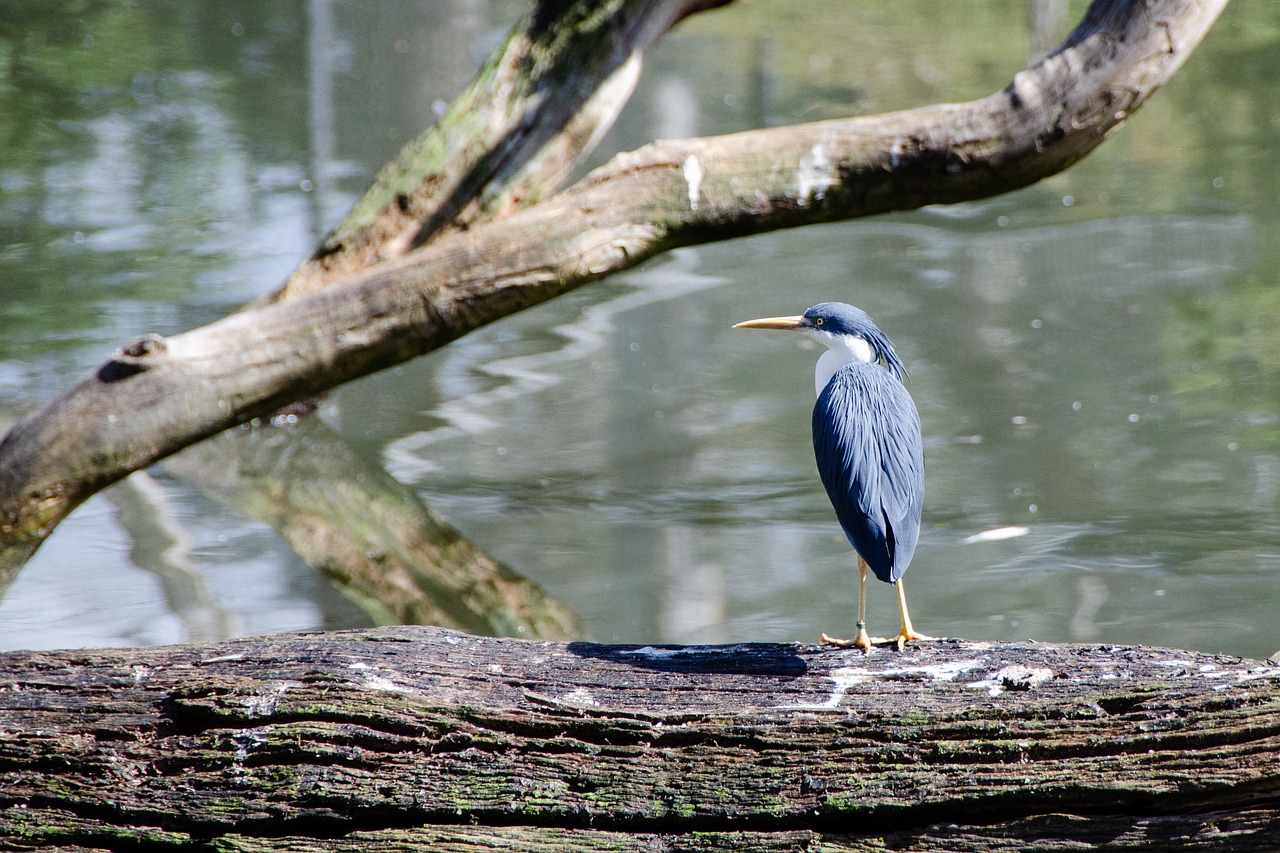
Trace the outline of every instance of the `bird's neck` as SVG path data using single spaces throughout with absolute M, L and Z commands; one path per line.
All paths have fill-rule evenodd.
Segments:
M 837 371 L 848 364 L 857 363 L 873 363 L 875 359 L 874 351 L 868 342 L 860 338 L 849 336 L 839 336 L 820 333 L 816 338 L 828 348 L 820 357 L 815 368 L 815 394 L 820 395 Z

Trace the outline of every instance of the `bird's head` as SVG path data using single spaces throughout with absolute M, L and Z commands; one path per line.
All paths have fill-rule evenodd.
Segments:
M 870 363 L 879 361 L 901 381 L 909 377 L 904 365 L 896 353 L 893 344 L 864 311 L 848 304 L 836 302 L 825 302 L 814 306 L 799 316 L 765 318 L 736 324 L 733 328 L 760 329 L 776 329 L 802 332 L 830 349 L 848 353 L 851 359 Z

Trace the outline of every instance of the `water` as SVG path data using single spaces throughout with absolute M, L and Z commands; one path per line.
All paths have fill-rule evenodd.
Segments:
M 1280 648 L 1274 613 L 1280 590 L 1280 305 L 1276 262 L 1277 134 L 1270 119 L 1276 42 L 1259 9 L 1235 5 L 1176 79 L 1100 150 L 1071 171 L 1020 193 L 982 203 L 787 232 L 680 252 L 474 333 L 443 351 L 341 389 L 320 414 L 360 458 L 391 471 L 477 544 L 569 605 L 595 639 L 649 642 L 804 640 L 851 630 L 856 572 L 813 467 L 808 431 L 814 351 L 792 335 L 730 330 L 732 323 L 840 298 L 866 308 L 895 341 L 924 421 L 928 482 L 921 542 L 905 582 L 919 629 L 979 639 L 1147 643 L 1264 657 Z M 138 2 L 64 25 L 45 21 L 32 3 L 6 13 L 0 119 L 0 418 L 11 420 L 70 383 L 131 336 L 199 326 L 273 287 L 345 211 L 378 167 L 458 89 L 521 10 L 520 5 L 459 2 L 381 4 L 372 16 L 344 2 L 219 3 L 190 9 Z M 688 21 L 653 56 L 640 89 L 593 163 L 645 141 L 980 96 L 1003 85 L 1035 47 L 1023 2 L 992 3 L 989 20 L 932 12 L 919 3 L 785 4 L 761 2 Z M 368 622 L 368 617 L 341 597 L 266 526 L 228 508 L 164 466 L 90 501 L 59 529 L 0 602 L 0 648 L 146 644 Z M 872 584 L 870 629 L 883 634 L 897 628 L 891 589 Z

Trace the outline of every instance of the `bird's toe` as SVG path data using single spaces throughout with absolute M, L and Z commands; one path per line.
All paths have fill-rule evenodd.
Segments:
M 887 639 L 880 637 L 873 638 L 869 636 L 864 628 L 860 628 L 854 639 L 845 639 L 833 638 L 824 632 L 821 636 L 820 641 L 823 645 L 828 645 L 839 648 L 860 648 L 865 654 L 870 654 L 873 645 L 879 643 L 888 643 Z
M 940 639 L 940 638 L 919 633 L 912 629 L 904 627 L 892 641 L 896 644 L 899 651 L 903 649 L 908 642 L 915 641 L 932 641 Z

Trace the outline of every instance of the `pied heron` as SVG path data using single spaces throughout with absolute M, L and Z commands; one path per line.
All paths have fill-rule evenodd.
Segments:
M 856 638 L 840 641 L 822 634 L 823 643 L 844 647 L 857 647 L 869 652 L 873 642 L 896 642 L 900 650 L 907 641 L 934 639 L 913 630 L 901 582 L 917 544 L 924 493 L 924 464 L 920 422 L 917 409 L 902 381 L 909 377 L 891 342 L 864 311 L 844 303 L 826 302 L 813 307 L 800 316 L 764 318 L 736 324 L 734 328 L 798 330 L 827 347 L 816 364 L 815 383 L 818 398 L 812 414 L 813 443 L 819 474 L 846 536 L 857 553 L 860 579 Z M 866 580 L 869 568 L 879 580 L 895 585 L 901 618 L 900 633 L 891 640 L 872 639 L 865 628 Z

